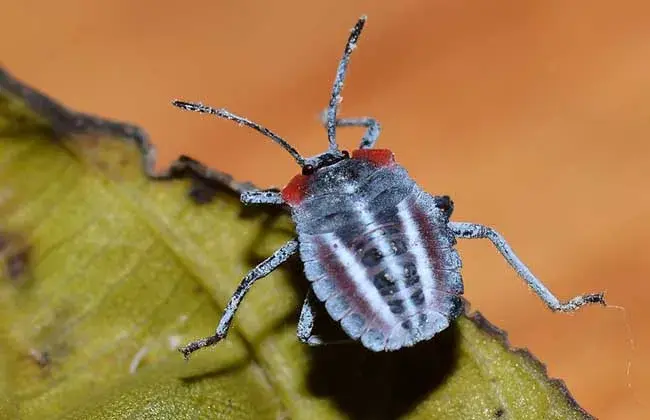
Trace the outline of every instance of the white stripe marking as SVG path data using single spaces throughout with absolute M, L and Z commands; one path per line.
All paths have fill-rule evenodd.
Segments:
M 377 232 L 371 235 L 371 243 L 376 246 L 384 257 L 383 261 L 387 268 L 387 273 L 392 280 L 402 279 L 404 270 L 398 262 L 398 258 L 392 255 L 393 251 L 392 247 L 386 236 Z M 409 290 L 403 287 L 399 291 L 396 297 L 402 300 L 405 306 L 405 312 L 400 316 L 405 317 L 415 314 L 419 312 L 418 308 L 414 305 L 410 298 Z M 361 223 L 365 226 L 378 225 L 372 214 L 364 208 L 359 211 Z
M 332 252 L 344 268 L 348 276 L 354 284 L 356 288 L 376 314 L 382 319 L 382 323 L 391 326 L 396 324 L 397 320 L 387 305 L 378 291 L 370 281 L 367 276 L 365 267 L 359 262 L 355 256 L 340 239 L 334 233 L 328 233 L 322 236 Z
M 425 298 L 425 307 L 429 307 L 434 298 L 435 280 L 434 275 L 430 267 L 429 257 L 424 246 L 423 240 L 411 213 L 408 207 L 407 199 L 398 204 L 398 215 L 404 226 L 405 233 L 408 240 L 408 246 L 409 250 L 415 258 L 417 272 L 422 286 Z

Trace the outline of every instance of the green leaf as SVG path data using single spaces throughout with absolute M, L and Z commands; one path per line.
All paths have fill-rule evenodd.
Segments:
M 0 69 L 0 269 L 0 418 L 229 418 L 341 419 L 345 418 L 546 419 L 589 418 L 569 396 L 562 382 L 548 379 L 543 366 L 525 351 L 510 351 L 504 335 L 478 314 L 463 317 L 430 342 L 397 352 L 373 354 L 356 345 L 310 348 L 299 343 L 295 336 L 296 315 L 306 287 L 299 260 L 292 261 L 257 284 L 246 297 L 227 340 L 184 361 L 175 347 L 212 332 L 229 297 L 246 271 L 293 236 L 289 216 L 266 209 L 242 209 L 236 193 L 247 186 L 185 157 L 164 172 L 153 172 L 155 153 L 142 129 L 71 111 L 19 82 Z

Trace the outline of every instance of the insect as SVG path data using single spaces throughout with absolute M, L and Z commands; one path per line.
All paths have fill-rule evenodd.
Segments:
M 297 238 L 289 241 L 245 276 L 227 305 L 214 335 L 192 342 L 180 349 L 186 358 L 195 351 L 215 344 L 225 338 L 242 299 L 256 281 L 266 276 L 293 255 L 299 252 L 310 287 L 301 310 L 297 330 L 298 340 L 313 346 L 326 344 L 322 337 L 313 334 L 316 298 L 323 303 L 329 316 L 340 324 L 347 336 L 373 351 L 393 351 L 427 340 L 446 328 L 463 311 L 463 284 L 460 272 L 461 260 L 454 247 L 457 238 L 487 238 L 552 311 L 571 312 L 587 304 L 605 304 L 604 293 L 580 295 L 562 303 L 526 266 L 514 253 L 504 238 L 492 228 L 480 224 L 450 221 L 454 204 L 448 196 L 434 196 L 422 190 L 395 159 L 391 150 L 374 148 L 380 133 L 380 124 L 373 118 L 338 118 L 337 113 L 348 63 L 367 18 L 362 16 L 351 31 L 338 66 L 324 122 L 329 143 L 328 151 L 305 159 L 290 144 L 267 128 L 222 109 L 181 101 L 172 102 L 178 107 L 227 119 L 256 130 L 280 145 L 293 157 L 302 170 L 281 190 L 259 190 L 242 192 L 242 203 L 288 206 L 297 231 Z M 366 129 L 358 149 L 350 153 L 339 149 L 335 131 L 340 127 L 362 127 Z

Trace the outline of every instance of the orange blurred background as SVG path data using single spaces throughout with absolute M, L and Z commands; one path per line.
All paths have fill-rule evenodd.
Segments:
M 324 150 L 327 138 L 317 119 L 326 105 L 334 72 L 348 33 L 358 16 L 366 12 L 370 19 L 350 65 L 342 110 L 344 116 L 373 115 L 384 125 L 379 147 L 391 148 L 413 176 L 428 192 L 451 195 L 456 203 L 455 219 L 485 223 L 502 232 L 523 260 L 561 298 L 605 289 L 609 302 L 627 310 L 588 308 L 571 315 L 552 314 L 526 287 L 486 241 L 461 242 L 467 296 L 472 306 L 508 332 L 514 345 L 528 347 L 549 368 L 550 376 L 563 378 L 580 405 L 602 419 L 649 419 L 650 362 L 643 356 L 650 345 L 650 258 L 650 1 L 446 1 L 442 0 L 281 2 L 226 1 L 158 2 L 60 0 L 56 2 L 20 1 L 3 4 L 0 31 L 0 61 L 18 77 L 78 110 L 138 123 L 147 129 L 161 150 L 161 167 L 182 152 L 262 187 L 281 186 L 298 170 L 290 157 L 269 140 L 232 124 L 173 109 L 170 99 L 181 98 L 229 108 L 277 131 L 307 156 Z M 338 142 L 353 149 L 363 131 L 343 128 Z

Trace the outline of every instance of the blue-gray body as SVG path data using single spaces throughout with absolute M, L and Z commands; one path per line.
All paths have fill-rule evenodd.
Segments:
M 316 296 L 323 302 L 330 316 L 340 323 L 347 335 L 374 351 L 393 350 L 425 340 L 448 327 L 449 323 L 461 313 L 463 287 L 460 273 L 461 261 L 454 247 L 455 237 L 447 225 L 451 211 L 448 198 L 434 197 L 421 190 L 403 167 L 391 161 L 378 163 L 367 159 L 358 159 L 353 157 L 320 169 L 309 177 L 301 176 L 301 196 L 290 205 L 298 234 L 300 256 L 308 279 Z

